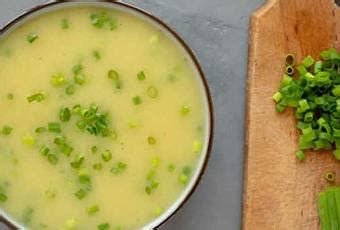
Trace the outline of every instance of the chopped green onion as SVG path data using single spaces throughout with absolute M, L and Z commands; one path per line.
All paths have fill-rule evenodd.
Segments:
M 109 26 L 111 31 L 115 30 L 118 26 L 118 24 L 117 20 L 111 18 L 109 21 Z
M 82 120 L 81 120 L 76 123 L 76 124 L 79 129 L 84 130 L 87 125 L 86 121 Z
M 8 93 L 7 96 L 8 101 L 9 100 L 13 100 L 14 99 L 14 95 L 12 93 Z
M 127 164 L 122 162 L 119 162 L 115 164 L 114 167 L 112 167 L 110 171 L 112 172 L 110 173 L 117 174 L 115 175 L 120 174 L 126 170 L 127 166 Z
M 75 115 L 80 115 L 80 112 L 82 109 L 81 105 L 77 104 L 79 105 L 74 105 L 72 109 L 72 113 L 77 114 Z
M 186 185 L 187 184 L 189 179 L 187 175 L 181 174 L 178 178 L 178 182 L 183 185 Z
M 61 20 L 61 24 L 60 24 L 62 29 L 65 30 L 69 28 L 69 21 L 65 18 Z
M 62 73 L 58 73 L 54 75 L 53 75 L 51 79 L 51 82 L 54 87 L 59 87 L 65 85 L 67 82 L 65 77 Z
M 29 134 L 26 134 L 23 138 L 23 143 L 28 146 L 32 146 L 35 145 L 36 141 L 34 137 Z
M 59 146 L 62 146 L 66 144 L 66 138 L 63 136 L 56 136 L 54 139 L 54 143 Z
M 151 195 L 154 191 L 154 190 L 158 188 L 159 184 L 158 182 L 151 180 L 149 183 L 149 185 L 145 187 L 145 192 L 149 195 Z
M 108 71 L 108 78 L 114 80 L 114 81 L 118 81 L 119 80 L 119 76 L 118 72 L 112 69 Z
M 46 146 L 42 146 L 44 147 L 41 147 L 39 151 L 41 154 L 41 155 L 46 156 L 47 156 L 47 155 L 50 151 L 50 149 Z
M 65 225 L 65 229 L 66 228 L 65 230 L 76 230 L 77 229 L 77 225 L 78 223 L 76 219 L 72 218 L 68 219 Z
M 96 170 L 101 170 L 103 167 L 101 163 L 96 163 L 94 164 L 93 165 L 93 169 Z
M 168 81 L 172 83 L 176 82 L 177 78 L 176 75 L 172 74 L 171 73 L 168 77 Z
M 116 140 L 118 137 L 118 135 L 116 131 L 112 130 L 111 129 L 110 133 L 109 137 L 110 136 L 112 140 Z
M 73 95 L 74 94 L 76 89 L 75 86 L 76 85 L 70 85 L 65 88 L 65 93 L 68 95 Z
M 334 172 L 330 171 L 329 171 L 325 173 L 324 176 L 326 180 L 330 182 L 334 182 L 336 178 L 336 174 Z
M 78 173 L 78 179 L 81 184 L 86 184 L 86 185 L 91 183 L 91 180 L 89 172 L 86 168 L 83 168 L 79 170 Z
M 73 65 L 72 70 L 73 74 L 76 75 L 80 74 L 83 70 L 83 68 L 82 64 L 78 64 L 74 66 Z
M 340 54 L 335 48 L 320 52 L 321 60 L 316 61 L 313 57 L 309 56 L 305 57 L 300 65 L 297 66 L 298 73 L 296 78 L 289 77 L 290 72 L 284 75 L 278 91 L 273 98 L 276 103 L 276 110 L 281 113 L 288 107 L 295 109 L 295 116 L 298 122 L 297 127 L 302 132 L 299 141 L 299 149 L 295 154 L 299 160 L 303 160 L 305 157 L 303 150 L 307 149 L 320 150 L 330 150 L 335 143 L 336 148 L 333 152 L 334 157 L 338 160 L 340 160 L 340 93 L 340 79 L 338 76 L 340 72 L 339 68 Z M 286 64 L 294 70 L 293 66 L 293 62 L 286 60 Z M 292 55 L 286 56 L 292 59 Z
M 299 107 L 297 111 L 301 112 L 302 113 L 306 112 L 309 108 L 310 109 L 309 103 L 308 103 L 306 99 L 303 99 L 298 102 Z
M 144 71 L 140 71 L 139 73 L 138 71 L 137 78 L 137 79 L 141 81 L 145 80 L 146 77 Z
M 134 96 L 132 100 L 135 105 L 140 105 L 142 103 L 142 99 L 138 96 L 135 96 L 135 98 Z
M 112 158 L 112 154 L 110 150 L 105 150 L 103 154 L 101 156 L 103 161 L 107 162 L 111 160 Z
M 169 164 L 168 167 L 168 171 L 171 172 L 175 171 L 176 167 L 174 164 Z
M 149 195 L 151 195 L 154 191 L 155 190 L 158 188 L 159 184 L 155 179 L 155 171 L 153 170 L 151 171 L 147 174 L 147 186 L 145 188 L 145 192 Z
M 147 185 L 145 188 L 145 192 L 149 195 L 150 195 L 158 188 L 159 184 L 155 179 L 156 174 L 154 170 L 153 170 L 149 172 L 146 177 Z
M 91 215 L 99 211 L 100 210 L 98 205 L 93 205 L 89 207 L 88 206 L 87 211 L 88 215 Z
M 76 156 L 76 159 L 70 163 L 73 169 L 74 168 L 79 169 L 83 162 L 84 162 L 85 158 L 83 155 L 79 154 Z
M 1 133 L 6 136 L 8 136 L 12 133 L 13 129 L 13 128 L 7 125 L 6 125 L 4 126 L 3 127 Z
M 74 82 L 79 85 L 83 85 L 84 84 L 86 80 L 85 81 L 85 76 L 83 74 L 79 73 L 80 74 L 76 74 L 74 77 Z
M 156 157 L 152 159 L 151 162 L 153 168 L 157 168 L 159 166 L 160 162 L 160 158 L 158 157 Z
M 26 38 L 27 42 L 32 43 L 40 37 L 36 34 L 33 33 L 28 35 L 27 36 Z
M 107 15 L 106 13 L 103 13 L 99 14 L 92 14 L 90 15 L 91 23 L 94 26 L 98 28 L 102 28 L 107 19 Z
M 293 81 L 293 78 L 285 74 L 282 79 L 280 84 L 280 88 L 283 88 L 290 85 Z
M 181 115 L 184 116 L 188 115 L 190 112 L 191 111 L 189 107 L 187 106 L 182 106 L 181 110 L 180 111 Z
M 99 51 L 97 50 L 96 50 L 92 52 L 93 57 L 97 60 L 100 60 L 101 59 L 101 55 Z
M 55 190 L 51 189 L 47 189 L 45 192 L 45 194 L 46 198 L 50 199 L 54 199 L 55 198 L 57 194 Z
M 332 90 L 332 94 L 337 97 L 340 97 L 340 85 L 335 85 Z
M 98 28 L 102 28 L 106 22 L 108 18 L 107 14 L 105 13 L 102 13 L 98 14 L 91 14 L 90 17 L 92 25 Z
M 182 169 L 182 173 L 185 175 L 189 176 L 190 175 L 192 170 L 190 166 L 186 166 Z
M 202 142 L 200 141 L 194 141 L 193 144 L 193 152 L 196 153 L 200 153 L 202 150 Z
M 274 101 L 277 103 L 279 103 L 283 97 L 281 93 L 280 92 L 276 92 L 273 96 Z
M 160 207 L 158 207 L 154 209 L 153 212 L 154 216 L 158 217 L 159 216 L 164 212 L 164 209 Z
M 30 207 L 26 207 L 23 212 L 22 218 L 21 218 L 23 223 L 27 225 L 31 222 L 33 214 L 34 214 L 34 209 Z
M 59 133 L 61 132 L 61 128 L 60 123 L 55 122 L 51 122 L 49 123 L 48 124 L 48 131 L 50 132 Z
M 98 105 L 91 105 L 90 108 L 84 108 L 79 105 L 73 107 L 73 113 L 79 116 L 82 119 L 75 123 L 79 129 L 88 131 L 91 134 L 96 136 L 100 135 L 104 137 L 108 137 L 110 134 L 109 125 L 108 114 L 106 113 L 102 113 L 98 111 Z
M 129 128 L 133 129 L 139 127 L 140 125 L 138 121 L 130 121 L 128 124 Z
M 56 154 L 49 153 L 47 156 L 48 161 L 53 165 L 57 164 L 59 159 L 58 158 Z
M 98 150 L 98 147 L 96 146 L 92 146 L 91 149 L 92 154 L 96 154 Z
M 104 27 L 107 24 L 111 31 L 115 30 L 118 26 L 118 24 L 117 20 L 108 15 L 106 12 L 101 12 L 103 13 L 95 13 L 90 15 L 90 20 L 92 25 L 97 28 L 100 29 Z
M 314 65 L 314 73 L 317 73 L 322 71 L 323 63 L 323 61 L 316 61 Z
M 309 55 L 310 56 L 307 56 L 304 60 L 303 58 L 302 64 L 307 68 L 311 67 L 315 62 L 314 58 Z
M 29 103 L 36 102 L 40 102 L 44 100 L 45 98 L 45 94 L 44 92 L 40 92 L 35 94 L 34 94 L 27 97 L 27 99 Z
M 110 224 L 108 223 L 105 223 L 98 225 L 98 230 L 110 230 Z
M 74 148 L 66 144 L 65 144 L 62 146 L 61 147 L 60 151 L 65 155 L 68 157 L 70 156 L 74 149 L 72 149 Z
M 314 117 L 313 118 L 313 113 L 311 112 L 306 112 L 304 118 L 304 122 L 312 122 Z
M 121 89 L 122 87 L 122 82 L 120 80 L 118 72 L 112 69 L 110 70 L 109 70 L 107 75 L 109 79 L 113 80 L 116 89 Z
M 0 191 L 0 203 L 2 203 L 6 202 L 8 198 L 6 194 Z
M 183 185 L 186 185 L 188 183 L 190 175 L 192 170 L 191 171 L 191 167 L 187 166 L 183 168 L 182 171 L 182 172 L 178 178 L 178 182 Z
M 335 157 L 336 160 L 340 160 L 340 149 L 337 149 L 332 152 L 334 157 Z
M 147 93 L 149 97 L 155 99 L 153 98 L 157 98 L 158 94 L 158 90 L 153 86 L 150 86 L 147 91 Z
M 69 108 L 67 107 L 65 107 L 61 109 L 59 115 L 59 117 L 62 122 L 66 122 L 70 120 L 71 116 L 71 112 Z
M 87 193 L 84 189 L 79 189 L 74 195 L 80 200 L 84 199 L 86 197 Z
M 156 139 L 154 137 L 150 136 L 147 138 L 148 143 L 151 145 L 155 145 L 156 143 Z
M 297 158 L 299 161 L 303 161 L 305 159 L 305 155 L 303 151 L 301 150 L 300 150 L 295 153 L 295 154 Z

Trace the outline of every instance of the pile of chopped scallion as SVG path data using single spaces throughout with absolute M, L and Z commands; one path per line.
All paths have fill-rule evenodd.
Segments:
M 286 73 L 281 81 L 279 91 L 274 94 L 273 98 L 276 103 L 276 111 L 280 113 L 284 112 L 287 107 L 293 107 L 297 121 L 297 127 L 301 132 L 299 143 L 299 148 L 295 155 L 300 161 L 305 158 L 304 150 L 310 149 L 317 150 L 333 150 L 333 154 L 336 159 L 340 161 L 340 53 L 334 48 L 320 52 L 321 60 L 316 61 L 313 57 L 308 56 L 303 59 L 301 64 L 296 66 L 294 56 L 290 54 L 286 56 Z

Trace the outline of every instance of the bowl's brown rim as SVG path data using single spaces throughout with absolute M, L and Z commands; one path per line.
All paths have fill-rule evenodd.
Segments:
M 168 216 L 155 227 L 157 229 L 165 223 L 181 209 L 189 199 L 192 195 L 198 186 L 204 174 L 209 160 L 211 155 L 213 142 L 214 130 L 214 111 L 213 102 L 210 90 L 204 73 L 202 67 L 193 51 L 174 29 L 157 17 L 145 10 L 135 6 L 131 4 L 120 1 L 114 0 L 101 0 L 95 2 L 103 2 L 115 4 L 128 8 L 137 12 L 145 16 L 154 21 L 163 27 L 175 37 L 175 38 L 182 46 L 189 55 L 198 71 L 204 87 L 204 90 L 208 100 L 208 107 L 210 118 L 210 133 L 208 141 L 208 146 L 203 165 L 200 172 L 198 177 L 196 179 L 195 183 L 185 198 L 172 213 Z M 11 20 L 0 29 L 0 36 L 4 33 L 17 23 L 33 13 L 40 10 L 54 5 L 61 4 L 68 2 L 78 2 L 73 0 L 57 0 L 40 4 L 30 9 L 25 11 L 18 16 Z M 11 222 L 0 216 L 0 222 L 2 221 L 9 226 L 13 228 L 13 224 Z

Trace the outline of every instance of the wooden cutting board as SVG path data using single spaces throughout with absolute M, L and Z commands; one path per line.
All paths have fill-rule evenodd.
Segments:
M 244 185 L 243 230 L 284 230 L 305 229 L 312 230 L 319 229 L 319 222 L 316 203 L 316 194 L 327 185 L 323 177 L 325 171 L 332 170 L 336 172 L 338 176 L 336 183 L 340 185 L 340 163 L 335 161 L 329 152 L 307 152 L 306 160 L 302 163 L 297 162 L 294 153 L 297 149 L 298 133 L 295 127 L 295 119 L 291 109 L 282 114 L 276 113 L 272 96 L 278 89 L 279 83 L 284 71 L 284 59 L 287 53 L 295 54 L 298 60 L 309 54 L 318 57 L 319 51 L 332 47 L 340 49 L 340 8 L 336 6 L 334 0 L 269 0 L 266 4 L 252 15 L 250 25 L 248 90 L 246 127 L 245 164 Z

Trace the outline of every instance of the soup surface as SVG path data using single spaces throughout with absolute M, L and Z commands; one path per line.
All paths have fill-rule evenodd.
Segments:
M 31 19 L 4 37 L 0 42 L 0 77 L 1 81 L 0 104 L 0 209 L 23 226 L 33 229 L 139 229 L 167 210 L 176 200 L 190 182 L 205 146 L 207 116 L 200 81 L 190 62 L 179 46 L 165 34 L 147 21 L 119 10 L 89 7 L 58 9 Z

